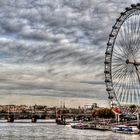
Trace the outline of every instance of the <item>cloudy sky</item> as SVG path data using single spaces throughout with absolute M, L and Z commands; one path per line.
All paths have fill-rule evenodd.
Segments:
M 107 94 L 105 90 L 104 77 L 104 54 L 109 34 L 114 23 L 120 12 L 126 7 L 131 5 L 129 4 L 138 2 L 138 0 L 96 0 L 0 0 L 0 104 L 36 104 L 59 105 L 63 104 L 65 102 L 66 105 L 76 105 L 74 106 L 89 104 L 96 102 L 102 105 L 108 105 Z

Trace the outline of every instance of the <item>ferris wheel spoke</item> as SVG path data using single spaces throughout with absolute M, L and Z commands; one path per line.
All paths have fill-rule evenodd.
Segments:
M 116 93 L 121 93 L 119 92 L 121 87 L 122 86 L 119 86 L 114 89 L 115 90 L 115 94 Z M 117 98 L 118 98 L 118 94 L 117 94 Z
M 118 53 L 114 51 L 114 56 L 115 58 L 113 59 L 120 59 L 121 61 L 125 61 L 126 58 L 128 58 L 124 55 L 118 54 Z
M 139 35 L 140 30 L 140 26 L 138 24 L 137 34 L 138 38 L 137 36 L 136 46 L 135 44 L 136 48 L 135 46 L 136 53 L 139 53 L 140 47 L 140 38 L 139 40 L 140 36 L 140 33 Z M 140 18 L 139 21 L 140 23 Z
M 139 88 L 139 84 L 137 87 L 137 95 L 139 103 L 140 103 L 139 99 L 140 97 Z
M 136 33 L 136 38 L 134 46 L 134 49 L 133 50 L 135 51 L 135 55 L 139 50 L 140 46 L 140 39 L 139 41 L 140 36 L 138 32 L 140 31 L 140 27 L 138 25 L 138 31 Z
M 120 102 L 122 102 L 124 93 L 122 92 L 124 92 L 124 88 L 120 86 L 120 93 L 118 89 L 118 96 L 117 97 Z
M 126 72 L 123 76 L 122 74 L 122 77 L 119 78 L 122 79 L 121 82 L 123 86 L 121 87 L 123 88 L 119 87 L 119 88 L 116 92 L 120 95 L 117 96 L 120 98 L 120 101 L 127 101 L 130 95 L 128 93 L 126 87 L 130 86 L 129 87 L 131 86 L 128 84 L 126 86 L 125 79 L 129 76 L 126 76 Z M 120 81 L 121 80 L 117 81 L 120 82 Z M 119 93 L 118 93 L 119 91 L 121 92 Z M 119 90 L 121 89 L 121 91 Z
M 126 92 L 124 88 L 123 88 L 121 85 L 117 91 L 116 89 L 116 93 L 118 93 L 117 96 L 118 99 L 121 103 L 124 99 L 125 93 Z
M 121 84 L 123 83 L 123 78 L 125 80 L 126 79 L 126 75 L 124 74 L 116 74 L 116 75 L 112 77 L 114 81 L 115 83 L 114 84 L 114 88 L 116 85 L 116 87 Z M 114 80 L 114 79 L 115 79 L 116 80 Z
M 117 47 L 118 46 L 117 50 L 116 48 L 114 48 L 114 52 L 115 52 L 120 55 L 120 51 L 122 55 L 126 56 L 127 54 L 127 52 L 123 49 L 122 48 L 123 44 L 120 42 L 116 42 Z
M 131 82 L 130 86 L 129 90 L 130 88 L 130 102 L 133 103 L 133 98 L 134 88 L 132 82 Z
M 128 82 L 127 84 L 126 80 L 125 81 L 123 84 L 125 84 L 125 93 L 124 94 L 126 95 L 123 95 L 123 102 L 124 100 L 124 96 L 126 96 L 126 100 L 128 100 L 129 94 L 128 89 L 127 91 L 128 87 Z M 126 78 L 124 79 L 129 79 L 128 78 L 128 76 L 126 76 Z
M 132 28 L 132 22 L 130 22 L 130 17 L 126 25 L 128 30 L 128 34 L 129 38 L 128 36 L 129 42 L 128 40 L 129 48 L 132 43 L 133 45 L 133 34 L 131 26 Z
M 126 50 L 127 46 L 126 45 L 128 44 L 124 44 L 122 41 L 122 38 L 120 36 L 121 40 L 118 40 L 118 44 L 121 44 L 119 45 L 118 45 L 118 49 L 121 50 L 122 53 L 127 56 L 129 53 L 127 49 Z M 123 39 L 123 41 L 124 41 L 124 40 Z
M 128 48 L 130 47 L 130 44 L 131 44 L 131 39 L 130 38 L 128 38 L 129 32 L 128 33 L 125 32 L 125 30 L 123 34 L 123 30 L 120 30 L 120 32 L 119 32 L 119 38 L 118 38 L 118 42 L 121 44 L 121 46 L 123 49 L 124 50 L 124 54 L 127 55 L 129 54 Z M 124 27 L 125 28 L 125 27 Z M 129 30 L 128 31 L 129 31 Z
M 114 72 L 114 74 L 112 76 L 113 79 L 118 79 L 122 76 L 125 76 L 125 74 L 118 74 L 122 71 L 116 71 L 118 72 Z
M 120 83 L 122 83 L 123 76 L 121 76 L 118 81 L 117 80 L 114 84 L 114 89 L 117 90 L 119 86 L 119 88 L 124 88 L 123 85 L 122 87 Z M 122 78 L 121 79 L 121 77 L 122 77 Z
M 114 58 L 113 59 L 113 63 L 114 65 L 118 63 L 120 65 L 125 65 L 125 60 L 124 59 Z
M 137 101 L 136 100 L 136 96 L 135 89 L 136 87 L 135 82 L 133 76 L 134 76 L 134 72 L 131 77 L 131 87 L 133 90 L 132 95 L 134 95 L 133 98 L 133 102 Z
M 114 59 L 122 61 L 124 61 L 124 57 L 118 55 L 114 53 L 114 57 L 116 57 Z
M 128 94 L 127 97 L 128 95 L 127 100 L 132 103 L 134 102 L 133 93 L 134 95 L 134 84 L 133 75 L 130 75 L 127 83 L 129 83 L 127 85 L 129 86 L 127 87 L 129 90 Z M 130 81 L 131 81 L 131 82 L 130 83 Z
M 114 53 L 114 55 L 113 59 L 116 60 L 120 60 L 120 62 L 127 60 L 126 59 L 126 58 L 118 55 Z
M 129 91 L 127 89 L 126 96 L 126 102 L 130 101 L 129 100 Z
M 118 43 L 121 44 L 117 46 L 120 46 L 122 49 L 124 54 L 127 55 L 129 53 L 127 48 L 129 48 L 129 44 L 125 42 L 127 41 L 126 40 L 123 36 L 121 31 L 119 35 L 117 36 L 119 36 L 118 41 Z
M 124 67 L 124 64 L 122 63 L 116 63 L 118 62 L 112 64 L 112 69 L 122 67 Z
M 114 49 L 114 52 L 113 52 L 115 56 L 123 58 L 126 58 L 126 55 L 125 54 L 121 54 Z
M 133 74 L 132 79 L 134 92 L 133 95 L 134 93 L 134 102 L 138 100 L 137 99 L 136 87 L 134 75 L 136 74 Z
M 127 60 L 123 58 L 120 58 L 114 55 L 113 62 L 121 63 L 124 62 Z M 125 63 L 123 63 L 123 64 L 124 64 Z
M 134 25 L 131 25 L 131 29 L 133 32 L 132 33 L 134 41 L 133 44 L 133 51 L 134 49 L 136 53 L 137 52 L 139 48 L 138 48 L 140 43 L 139 39 L 140 38 L 136 36 L 140 34 L 139 33 L 140 28 L 138 24 L 137 26 L 137 22 L 138 22 L 136 18 L 136 17 L 135 15 Z M 139 21 L 140 23 L 140 20 Z
M 118 75 L 117 74 L 118 78 L 117 80 L 116 77 L 113 77 L 113 79 L 115 79 L 114 87 L 118 85 L 120 85 L 120 83 L 122 83 L 123 78 L 126 78 L 125 73 L 124 75 L 120 74 L 122 75 Z
M 127 72 L 126 68 L 125 71 L 123 75 L 122 82 L 123 87 L 126 87 L 126 80 L 125 82 L 126 78 L 128 78 Z
M 126 82 L 127 80 L 126 85 L 126 92 L 124 96 L 123 100 L 125 103 L 127 99 L 128 102 L 129 96 L 129 90 L 128 92 L 129 87 L 129 83 L 128 82 L 129 76 L 127 76 L 127 78 Z
M 123 99 L 122 102 L 128 102 L 129 94 L 129 93 L 126 88 L 125 91 L 123 95 Z
M 122 68 L 126 66 L 126 65 L 123 64 L 125 63 L 120 63 L 117 61 L 116 61 L 112 63 L 112 69 L 119 68 L 121 67 Z
M 126 87 L 127 86 L 121 86 L 121 84 L 120 85 L 120 86 L 118 90 L 116 90 L 116 93 L 118 93 L 118 97 L 120 101 L 120 102 L 124 101 L 125 96 L 127 92 Z M 121 80 L 121 83 L 124 83 L 123 82 L 123 80 Z M 119 90 L 122 89 L 121 91 Z M 121 79 L 123 79 L 122 77 Z M 124 79 L 125 79 L 125 78 L 124 77 Z M 119 93 L 119 91 L 120 91 L 120 92 Z
M 112 78 L 117 80 L 117 79 L 121 78 L 119 77 L 124 75 L 125 74 L 120 74 L 122 71 L 122 69 L 117 70 L 113 71 L 114 75 L 113 73 Z M 124 69 L 123 69 L 124 71 L 126 70 Z
M 125 41 L 126 43 L 127 44 L 125 49 L 129 48 L 129 46 L 131 42 L 130 38 L 129 40 L 129 36 L 130 32 L 129 34 L 129 29 L 128 27 L 130 27 L 126 24 L 126 25 L 125 24 L 123 28 L 124 30 Z M 126 30 L 126 26 L 128 28 L 128 30 Z M 128 49 L 127 51 L 127 56 L 128 54 Z
M 140 50 L 138 51 L 137 51 L 135 55 L 138 60 L 140 60 Z
M 127 23 L 128 32 L 127 35 L 128 49 L 128 53 L 131 54 L 129 53 L 134 53 L 133 49 L 134 50 L 133 48 L 136 43 L 136 39 L 133 37 L 135 37 L 136 29 L 136 22 L 132 22 L 131 20 L 128 22 Z M 135 19 L 136 21 L 136 18 Z
M 135 66 L 136 70 L 137 77 L 139 82 L 139 87 L 140 85 L 140 74 L 139 70 L 137 66 Z
M 129 43 L 128 37 L 128 33 L 125 26 L 126 26 L 126 25 L 123 27 L 125 39 L 127 43 L 127 47 L 128 45 L 128 41 Z
M 137 55 L 135 56 L 139 55 L 140 51 L 140 40 L 137 42 L 137 46 L 136 47 L 137 49 L 135 54 Z M 138 37 L 140 38 L 140 36 Z
M 130 22 L 131 36 L 130 37 L 131 37 L 131 40 L 132 42 L 131 43 L 132 43 L 131 45 L 134 44 L 135 24 L 137 23 L 134 21 L 134 18 L 133 18 L 133 20 L 131 20 L 131 22 Z M 134 16 L 133 16 L 134 17 Z
M 115 73 L 119 71 L 123 72 L 123 70 L 126 70 L 126 66 L 122 65 L 118 66 L 120 65 L 115 65 L 112 67 L 112 71 Z M 120 72 L 120 74 L 121 74 L 121 73 Z
M 123 34 L 121 28 L 120 31 L 118 35 L 118 37 L 116 41 L 116 45 L 118 50 L 124 54 L 127 55 L 128 54 L 128 50 L 127 49 L 129 44 L 127 43 L 125 42 L 127 42 L 126 39 Z
M 113 71 L 114 74 L 111 76 L 114 78 L 119 78 L 119 75 L 123 75 L 121 72 L 125 71 L 125 68 L 124 67 L 122 68 L 117 69 L 117 68 L 114 70 Z
M 124 76 L 125 78 L 125 74 L 119 74 L 119 72 L 115 74 L 112 76 L 112 78 L 117 80 L 122 78 Z M 116 84 L 117 84 L 117 83 L 116 82 Z
M 136 68 L 136 72 L 138 79 L 140 85 L 140 76 L 139 75 L 140 73 L 136 65 L 133 66 Z
M 135 43 L 134 50 L 137 52 L 139 50 L 140 42 L 139 38 L 140 36 L 139 34 L 140 30 L 140 25 L 138 24 L 137 27 L 136 35 L 139 36 L 135 39 L 137 39 Z M 140 22 L 140 18 L 139 17 L 139 22 L 138 23 L 139 23 Z
M 137 85 L 137 77 L 136 79 L 137 75 L 135 72 L 136 77 L 135 75 L 135 81 L 136 89 L 137 93 L 136 93 L 137 95 L 138 101 L 140 96 L 139 90 L 139 86 L 140 86 L 138 83 Z
M 124 85 L 124 81 L 126 79 L 126 72 L 120 76 L 118 80 L 116 80 L 115 84 L 114 84 L 116 87 L 117 85 L 122 85 L 120 83 L 123 83 L 123 85 Z M 114 77 L 113 77 L 114 78 Z M 124 86 L 123 87 L 124 87 Z

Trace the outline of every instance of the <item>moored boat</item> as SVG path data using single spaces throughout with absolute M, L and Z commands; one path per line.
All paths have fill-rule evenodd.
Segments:
M 90 124 L 78 123 L 80 124 L 71 125 L 72 128 L 79 129 L 87 129 L 96 130 L 105 131 L 109 130 L 107 126 L 100 125 Z
M 57 118 L 56 121 L 57 124 L 60 125 L 67 125 L 68 123 L 64 120 Z
M 79 129 L 89 129 L 91 127 L 87 124 L 80 123 L 78 124 L 71 125 L 72 128 Z
M 112 126 L 112 131 L 115 132 L 119 133 L 132 134 L 139 134 L 140 132 L 140 130 L 135 126 L 131 126 L 121 125 L 117 125 L 113 127 Z

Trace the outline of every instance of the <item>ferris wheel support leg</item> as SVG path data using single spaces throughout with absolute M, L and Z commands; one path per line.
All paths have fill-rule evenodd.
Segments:
M 139 123 L 139 114 L 137 112 L 137 120 Z
M 139 130 L 140 128 L 140 122 L 139 117 L 139 113 L 137 113 L 137 126 Z
M 120 121 L 120 114 L 115 114 L 116 118 L 116 121 L 118 125 Z
M 139 71 L 136 65 L 134 65 L 135 67 L 138 78 L 139 83 L 140 85 L 140 80 Z

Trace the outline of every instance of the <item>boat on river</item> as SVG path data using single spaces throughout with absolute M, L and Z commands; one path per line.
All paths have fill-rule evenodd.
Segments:
M 72 128 L 77 129 L 88 129 L 95 130 L 106 131 L 110 129 L 108 127 L 103 125 L 90 124 L 84 123 L 86 124 L 82 123 L 78 123 L 80 124 L 71 125 Z
M 139 134 L 140 132 L 140 130 L 135 126 L 131 126 L 121 125 L 117 125 L 111 128 L 113 129 L 110 129 L 114 132 L 119 133 L 132 134 Z
M 65 119 L 59 118 L 56 119 L 56 124 L 61 125 L 68 125 L 68 124 Z
M 60 120 L 58 120 L 55 122 L 59 125 L 68 125 L 68 123 L 64 121 Z

